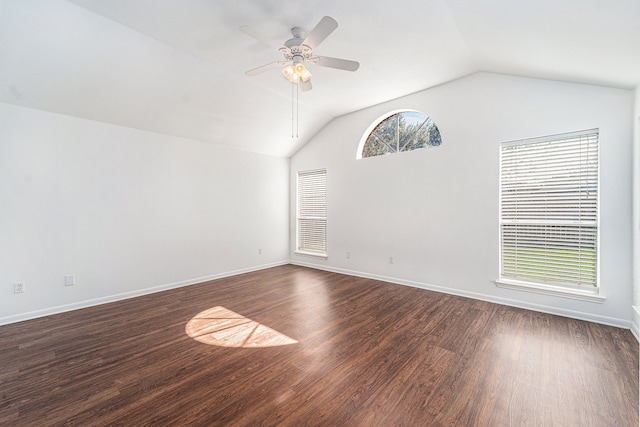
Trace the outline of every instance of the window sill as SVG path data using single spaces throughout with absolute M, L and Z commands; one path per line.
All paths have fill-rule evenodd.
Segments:
M 603 303 L 606 301 L 606 297 L 598 294 L 597 291 L 582 290 L 562 288 L 562 287 L 506 279 L 499 279 L 495 281 L 496 286 L 503 288 L 530 292 L 561 297 L 596 303 Z
M 295 251 L 293 252 L 296 254 L 301 255 L 308 256 L 325 259 L 328 259 L 328 256 L 325 254 L 315 252 Z

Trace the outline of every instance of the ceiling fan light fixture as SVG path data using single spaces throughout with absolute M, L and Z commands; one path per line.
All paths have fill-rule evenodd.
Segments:
M 284 68 L 282 72 L 283 76 L 289 81 L 293 83 L 297 83 L 300 81 L 305 82 L 309 81 L 312 76 L 309 71 L 302 62 L 299 62 L 294 65 L 290 65 Z
M 285 68 L 281 69 L 283 77 L 292 83 L 301 85 L 301 91 L 308 91 L 312 89 L 311 79 L 312 75 L 306 67 L 305 62 L 311 62 L 319 66 L 348 71 L 356 71 L 360 64 L 356 61 L 324 56 L 314 56 L 314 49 L 328 37 L 338 26 L 337 22 L 329 16 L 324 16 L 312 30 L 305 35 L 301 27 L 292 27 L 291 32 L 292 38 L 284 42 L 284 46 L 277 48 L 285 58 L 244 72 L 251 77 L 268 70 L 284 66 Z M 241 26 L 240 30 L 246 34 L 260 41 L 264 41 L 264 36 L 246 26 Z
M 302 65 L 302 71 L 298 71 L 296 70 L 299 77 L 303 82 L 305 82 L 309 81 L 312 76 L 308 69 L 302 64 L 299 65 Z
M 296 76 L 294 66 L 290 65 L 286 67 L 282 70 L 283 77 L 284 76 L 288 81 L 292 82 L 296 82 L 297 80 L 297 74 Z

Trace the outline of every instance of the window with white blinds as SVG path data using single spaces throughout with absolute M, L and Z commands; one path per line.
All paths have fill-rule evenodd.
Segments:
M 297 183 L 297 252 L 323 256 L 326 256 L 326 223 L 327 209 L 326 205 L 327 193 L 327 188 L 326 169 L 320 170 L 304 171 L 298 172 Z
M 501 145 L 500 176 L 501 277 L 526 282 L 575 288 L 594 289 L 598 286 L 598 129 L 526 140 L 508 142 Z

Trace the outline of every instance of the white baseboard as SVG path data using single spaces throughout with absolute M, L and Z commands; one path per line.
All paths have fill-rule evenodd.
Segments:
M 633 311 L 633 315 L 630 329 L 633 334 L 640 343 L 640 306 L 632 306 Z
M 338 268 L 323 266 L 315 264 L 301 262 L 292 260 L 291 264 L 348 275 L 371 279 L 445 293 L 509 306 L 581 320 L 632 330 L 632 322 L 624 319 L 615 318 L 553 307 L 525 302 L 455 289 L 441 286 L 407 280 L 373 274 Z
M 552 307 L 492 296 L 435 285 L 379 275 L 345 269 L 324 266 L 291 260 L 277 262 L 205 276 L 114 295 L 29 312 L 11 316 L 0 317 L 0 325 L 4 325 L 89 307 L 136 297 L 222 278 L 288 264 L 296 265 L 348 275 L 372 279 L 460 296 L 520 308 L 613 326 L 631 330 L 634 336 L 640 341 L 640 329 L 638 323 L 631 321 Z M 633 306 L 634 314 L 633 319 L 640 319 L 640 307 Z
M 0 326 L 5 325 L 70 311 L 99 305 L 103 304 L 136 297 L 172 289 L 196 284 L 208 281 L 278 266 L 289 264 L 288 260 L 278 262 L 225 272 L 186 280 L 118 294 L 62 305 L 10 316 L 0 317 Z

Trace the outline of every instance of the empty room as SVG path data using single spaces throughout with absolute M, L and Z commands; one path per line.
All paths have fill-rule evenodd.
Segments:
M 0 0 L 0 426 L 638 426 L 640 309 L 640 2 L 633 0 L 407 0 L 331 1 L 309 0 Z

